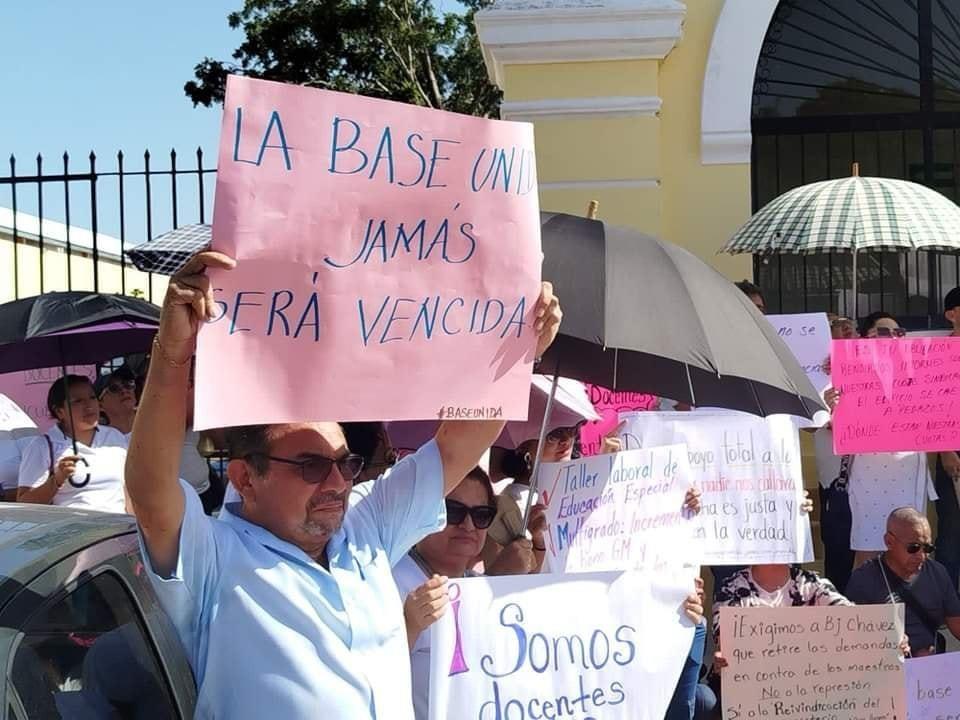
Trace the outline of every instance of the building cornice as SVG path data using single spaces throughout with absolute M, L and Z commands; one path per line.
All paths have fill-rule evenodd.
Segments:
M 475 19 L 478 35 L 491 81 L 502 88 L 504 83 L 504 66 L 511 64 L 553 63 L 585 61 L 646 59 L 664 59 L 682 37 L 682 25 L 687 7 L 678 0 L 499 0 L 490 8 L 477 13 Z

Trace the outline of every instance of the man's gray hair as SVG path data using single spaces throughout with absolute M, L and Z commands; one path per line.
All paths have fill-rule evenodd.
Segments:
M 901 507 L 894 510 L 889 514 L 886 525 L 887 531 L 891 532 L 893 527 L 901 527 L 927 523 L 928 521 L 925 515 L 912 507 Z

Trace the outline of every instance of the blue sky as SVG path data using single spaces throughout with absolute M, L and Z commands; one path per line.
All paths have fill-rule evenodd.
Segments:
M 122 0 L 16 0 L 0 3 L 0 28 L 4 28 L 0 51 L 0 177 L 8 174 L 10 153 L 17 155 L 17 174 L 34 173 L 36 153 L 43 153 L 47 173 L 62 169 L 62 152 L 69 151 L 73 170 L 88 168 L 87 154 L 95 150 L 100 171 L 115 169 L 117 150 L 124 150 L 126 169 L 142 169 L 144 149 L 151 149 L 154 167 L 168 168 L 170 148 L 178 149 L 178 165 L 194 161 L 197 146 L 204 148 L 210 166 L 214 165 L 219 131 L 220 109 L 194 108 L 181 89 L 193 75 L 192 68 L 205 55 L 226 59 L 242 39 L 242 33 L 229 30 L 225 16 L 243 0 L 164 0 L 160 3 Z M 105 180 L 98 187 L 101 231 L 116 234 L 119 230 L 117 181 Z M 143 215 L 143 179 L 127 188 L 129 235 L 137 241 L 145 234 Z M 71 185 L 71 224 L 89 227 L 89 187 Z M 154 189 L 158 231 L 172 223 L 168 178 Z M 63 220 L 63 192 L 49 185 L 44 190 L 44 216 Z M 196 221 L 197 192 L 195 188 L 181 197 L 181 223 Z M 20 210 L 36 212 L 35 193 L 21 187 L 17 200 Z M 11 206 L 9 188 L 0 185 L 0 205 Z
M 0 177 L 8 175 L 10 153 L 17 155 L 17 175 L 35 173 L 37 153 L 43 153 L 45 173 L 61 171 L 63 151 L 71 153 L 71 171 L 86 171 L 91 149 L 97 154 L 99 172 L 115 170 L 117 150 L 124 150 L 126 170 L 143 170 L 143 150 L 150 148 L 152 170 L 169 168 L 169 149 L 178 149 L 178 168 L 195 167 L 197 146 L 204 148 L 206 167 L 215 166 L 221 109 L 194 108 L 183 92 L 183 84 L 193 77 L 193 66 L 205 56 L 228 60 L 244 35 L 227 27 L 227 14 L 242 7 L 243 0 L 0 0 Z M 97 185 L 100 232 L 119 235 L 119 183 L 113 178 L 101 178 Z M 146 236 L 143 178 L 125 182 L 128 242 L 138 242 Z M 153 235 L 172 226 L 171 186 L 168 177 L 157 179 L 152 187 Z M 71 224 L 90 228 L 89 185 L 71 183 Z M 181 225 L 199 220 L 196 182 L 178 188 L 178 220 Z M 44 185 L 44 217 L 63 221 L 64 197 L 60 187 Z M 17 200 L 20 211 L 37 213 L 36 189 L 20 187 Z M 0 206 L 11 206 L 10 189 L 0 184 Z M 447 11 L 458 7 L 456 0 L 437 0 L 438 7 Z M 212 187 L 207 183 L 207 222 L 211 205 Z

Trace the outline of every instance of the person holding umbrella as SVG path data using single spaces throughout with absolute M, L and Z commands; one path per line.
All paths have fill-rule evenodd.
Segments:
M 90 379 L 81 375 L 65 375 L 53 383 L 48 393 L 47 406 L 57 425 L 33 440 L 24 450 L 19 470 L 17 502 L 59 505 L 115 513 L 126 513 L 124 486 L 124 466 L 127 450 L 127 438 L 115 428 L 100 425 L 100 406 Z

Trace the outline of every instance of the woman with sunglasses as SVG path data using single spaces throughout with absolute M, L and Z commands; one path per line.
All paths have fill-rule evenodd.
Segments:
M 93 386 L 100 404 L 101 424 L 115 428 L 124 435 L 129 435 L 132 429 L 137 407 L 137 401 L 135 391 L 135 379 L 131 371 L 124 366 L 107 375 L 100 375 Z
M 56 424 L 44 434 L 34 439 L 24 450 L 19 472 L 17 502 L 59 505 L 116 513 L 126 513 L 124 486 L 124 468 L 127 452 L 127 438 L 116 429 L 99 424 L 100 408 L 93 386 L 87 376 L 67 375 L 53 383 L 48 393 L 47 407 Z
M 908 506 L 925 513 L 928 497 L 936 499 L 925 452 L 899 452 L 894 453 L 871 453 L 845 456 L 841 461 L 841 474 L 845 476 L 851 515 L 850 549 L 855 552 L 854 569 L 878 556 L 885 548 L 886 519 L 894 509 Z M 862 338 L 895 341 L 905 336 L 906 332 L 891 314 L 884 312 L 875 312 L 865 318 L 861 327 Z M 828 390 L 825 397 L 832 412 L 842 399 L 838 390 Z
M 423 539 L 394 568 L 394 577 L 404 603 L 404 616 L 411 653 L 414 704 L 416 719 L 428 718 L 430 648 L 428 633 L 423 632 L 445 613 L 448 602 L 445 580 L 478 575 L 472 569 L 484 545 L 486 534 L 497 513 L 496 499 L 488 474 L 477 466 L 446 498 L 447 525 L 444 529 Z M 526 568 L 512 568 L 504 561 L 489 568 L 487 574 L 522 574 Z
M 479 574 L 472 569 L 483 546 L 487 531 L 497 514 L 496 499 L 488 474 L 478 467 L 446 498 L 447 528 L 423 539 L 394 568 L 394 577 L 404 603 L 404 616 L 411 653 L 412 686 L 416 720 L 426 720 L 429 716 L 429 688 L 430 648 L 428 628 L 445 614 L 449 601 L 446 585 L 448 579 L 475 576 Z M 503 552 L 486 568 L 485 575 L 526 574 L 529 570 L 526 563 L 509 553 Z M 699 624 L 703 616 L 702 597 L 694 591 L 683 603 L 682 611 L 693 622 Z

